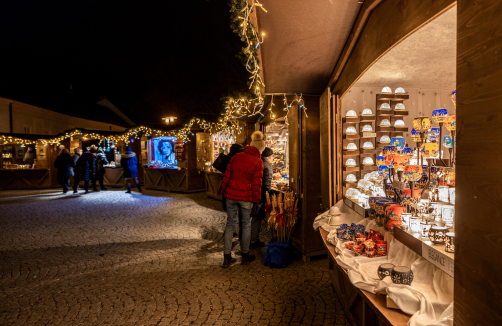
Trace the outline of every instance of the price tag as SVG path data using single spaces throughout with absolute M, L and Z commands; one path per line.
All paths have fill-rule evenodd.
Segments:
M 371 133 L 363 132 L 363 138 L 371 138 L 376 137 L 376 133 Z
M 450 257 L 448 253 L 444 252 L 444 245 L 432 246 L 422 242 L 422 257 L 429 261 L 437 267 L 445 272 L 452 277 L 454 277 L 454 258 Z M 437 247 L 438 249 L 434 248 Z

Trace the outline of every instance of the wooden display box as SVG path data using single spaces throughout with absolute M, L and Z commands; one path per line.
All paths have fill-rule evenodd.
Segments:
M 360 118 L 360 122 L 374 122 L 376 119 L 376 115 L 372 115 L 370 116 L 361 116 Z
M 355 124 L 360 122 L 360 118 L 359 117 L 357 118 L 348 118 L 344 117 L 343 119 L 342 117 L 342 121 L 345 125 L 345 123 L 350 124 Z

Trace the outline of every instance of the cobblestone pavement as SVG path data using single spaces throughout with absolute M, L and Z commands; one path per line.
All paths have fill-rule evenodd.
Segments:
M 326 258 L 305 264 L 300 259 L 285 269 L 271 269 L 262 265 L 265 249 L 255 251 L 259 259 L 247 266 L 235 265 L 228 269 L 220 268 L 223 258 L 223 231 L 227 215 L 219 209 L 221 203 L 202 194 L 186 195 L 147 190 L 142 194 L 126 195 L 122 189 L 81 195 L 61 195 L 58 190 L 0 191 L 0 325 L 256 325 L 346 325 L 347 321 L 340 303 L 329 280 Z M 240 250 L 236 238 L 234 251 Z M 262 238 L 270 236 L 263 232 Z

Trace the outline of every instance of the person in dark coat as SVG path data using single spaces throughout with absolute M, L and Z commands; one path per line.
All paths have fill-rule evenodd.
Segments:
M 257 214 L 252 218 L 251 231 L 251 238 L 250 249 L 262 248 L 265 244 L 259 240 L 259 235 L 261 228 L 261 222 L 266 216 L 265 210 L 266 196 L 266 192 L 271 192 L 271 183 L 273 175 L 273 170 L 271 165 L 273 150 L 267 147 L 266 147 L 261 156 L 263 163 L 263 172 L 261 193 L 261 197 L 260 208 Z
M 134 180 L 139 192 L 142 192 L 138 179 L 138 174 L 137 163 L 138 163 L 136 155 L 128 145 L 126 148 L 126 153 L 122 154 L 120 164 L 124 171 L 123 175 L 127 186 L 127 190 L 126 193 L 131 193 L 131 179 Z
M 259 131 L 255 131 L 252 135 L 252 140 L 250 145 L 245 148 L 243 152 L 233 156 L 228 165 L 224 174 L 220 191 L 226 199 L 227 217 L 227 222 L 224 237 L 224 261 L 222 267 L 226 268 L 236 261 L 231 255 L 233 232 L 238 220 L 238 216 L 239 210 L 242 215 L 242 234 L 241 243 L 242 265 L 246 265 L 255 260 L 255 256 L 249 254 L 249 249 L 251 233 L 251 217 L 257 213 L 261 199 L 261 185 L 263 173 L 263 163 L 261 159 L 261 154 L 265 147 L 265 142 L 263 138 L 263 134 Z
M 96 159 L 96 174 L 94 179 L 93 180 L 93 191 L 97 191 L 96 184 L 98 180 L 99 182 L 101 191 L 102 190 L 106 190 L 103 183 L 104 179 L 104 175 L 106 172 L 104 165 L 110 164 L 109 163 L 103 150 L 101 148 L 97 150 Z
M 67 149 L 63 149 L 59 156 L 55 159 L 54 165 L 57 170 L 57 179 L 59 183 L 63 189 L 63 193 L 67 193 L 70 185 L 70 177 L 74 175 L 74 171 L 75 163 L 68 150 Z
M 80 180 L 83 180 L 85 184 L 85 194 L 89 193 L 89 183 L 94 177 L 96 173 L 96 155 L 97 149 L 94 145 L 90 147 L 90 152 L 82 154 L 78 160 L 74 170 L 75 175 L 74 176 L 74 183 L 73 187 L 74 193 L 77 193 L 77 188 Z
M 224 160 L 220 167 L 220 170 L 218 170 L 222 173 L 225 173 L 226 168 L 232 157 L 237 154 L 243 152 L 244 148 L 242 145 L 238 144 L 232 144 L 230 148 L 229 154 L 225 156 Z
M 74 151 L 74 155 L 72 157 L 74 161 L 75 165 L 82 154 L 83 152 L 81 148 L 75 148 Z
M 31 145 L 29 145 L 23 159 L 23 163 L 30 166 L 34 164 L 34 160 L 36 159 L 36 155 L 35 148 Z

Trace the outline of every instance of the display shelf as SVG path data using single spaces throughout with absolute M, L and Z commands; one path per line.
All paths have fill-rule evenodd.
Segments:
M 343 187 L 348 188 L 356 188 L 357 186 L 357 182 L 355 183 L 343 181 Z
M 343 156 L 356 156 L 360 155 L 360 151 L 359 150 L 355 151 L 351 151 L 343 150 Z
M 393 127 L 395 128 L 394 132 L 408 132 L 409 128 L 407 127 Z
M 353 172 L 360 171 L 360 167 L 358 166 L 352 167 L 348 167 L 344 166 L 342 169 L 343 171 L 348 172 Z
M 404 101 L 409 99 L 409 94 L 377 94 L 376 96 L 376 100 L 379 101 Z
M 377 116 L 394 116 L 394 113 L 392 109 L 386 110 L 379 110 L 381 109 L 377 110 Z
M 394 127 L 383 127 L 377 126 L 376 129 L 377 132 L 389 132 L 394 131 Z
M 361 132 L 359 133 L 360 139 L 372 139 L 376 137 L 376 133 L 372 132 L 373 133 L 365 132 Z M 367 134 L 374 134 L 371 136 L 366 136 L 364 135 L 369 135 Z
M 364 149 L 359 152 L 362 154 L 377 154 L 378 152 L 378 150 L 376 149 Z
M 362 165 L 364 166 L 361 166 L 361 171 L 376 171 L 378 170 L 378 166 L 374 165 L 370 165 L 366 166 Z
M 360 118 L 350 118 L 344 117 L 343 119 L 342 117 L 342 121 L 345 125 L 345 123 L 350 124 L 355 124 L 360 122 L 361 121 Z
M 372 122 L 376 120 L 376 115 L 372 115 L 370 116 L 361 116 L 360 121 L 361 122 Z
M 394 110 L 394 116 L 407 116 L 409 115 L 409 111 L 407 110 Z
M 343 134 L 342 137 L 342 139 L 359 139 L 362 137 L 358 134 L 352 135 Z

